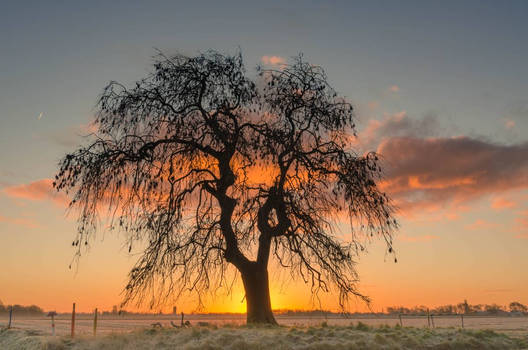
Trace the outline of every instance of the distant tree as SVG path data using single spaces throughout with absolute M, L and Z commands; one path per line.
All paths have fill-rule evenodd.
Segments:
M 25 306 L 17 304 L 13 305 L 12 304 L 13 311 L 15 314 L 22 315 L 41 315 L 44 313 L 43 309 L 38 306 L 34 305 L 29 306 Z
M 475 304 L 477 305 L 472 305 L 472 310 L 475 312 L 484 312 L 485 310 L 485 306 L 482 304 Z
M 485 311 L 490 314 L 497 314 L 501 311 L 503 311 L 499 305 L 495 304 L 490 304 L 492 305 L 485 305 Z
M 268 267 L 270 257 L 310 285 L 312 294 L 336 288 L 341 306 L 353 295 L 369 300 L 357 290 L 358 279 L 354 259 L 374 234 L 386 241 L 388 251 L 392 253 L 392 235 L 397 226 L 390 200 L 376 185 L 382 174 L 378 157 L 374 152 L 359 156 L 353 152 L 351 138 L 355 133 L 353 108 L 344 98 L 338 97 L 321 68 L 308 63 L 301 56 L 280 69 L 257 69 L 258 75 L 255 81 L 246 76 L 241 55 L 227 56 L 212 51 L 193 57 L 178 55 L 172 57 L 158 56 L 152 73 L 129 89 L 116 82 L 109 83 L 100 97 L 96 122 L 97 131 L 88 145 L 68 155 L 61 161 L 55 187 L 73 194 L 71 206 L 80 209 L 78 235 L 73 244 L 79 248 L 87 244 L 98 226 L 100 206 L 107 205 L 112 217 L 111 227 L 128 232 L 127 241 L 131 248 L 135 241 L 146 243 L 143 254 L 129 275 L 124 302 L 141 301 L 149 294 L 151 306 L 186 290 L 195 292 L 199 299 L 204 292 L 225 284 L 228 266 L 234 266 L 240 273 L 245 290 L 248 322 L 275 323 L 270 301 Z M 336 235 L 337 221 L 348 216 L 356 229 L 347 241 Z
M 44 310 L 40 307 L 36 305 L 32 305 L 28 307 L 27 308 L 27 313 L 31 315 L 40 315 L 44 313 Z
M 467 314 L 470 313 L 471 309 L 469 304 L 468 304 L 467 300 L 464 300 L 464 302 L 460 303 L 456 306 L 457 313 Z
M 525 305 L 518 302 L 512 302 L 509 304 L 509 308 L 511 312 L 516 312 L 527 313 L 528 311 L 528 307 Z

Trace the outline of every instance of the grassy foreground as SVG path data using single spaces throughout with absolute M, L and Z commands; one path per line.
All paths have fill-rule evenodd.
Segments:
M 374 328 L 360 323 L 356 325 L 344 326 L 296 327 L 254 327 L 246 326 L 198 327 L 179 329 L 147 329 L 130 333 L 111 334 L 98 337 L 81 336 L 73 340 L 68 337 L 54 337 L 27 330 L 0 330 L 0 349 L 35 350 L 40 349 L 129 349 L 133 350 L 146 349 L 223 349 L 241 350 L 246 349 L 326 349 L 330 350 L 339 349 L 528 349 L 528 334 L 518 338 L 488 330 L 473 331 L 450 328 L 433 330 L 425 328 L 407 328 L 383 326 Z

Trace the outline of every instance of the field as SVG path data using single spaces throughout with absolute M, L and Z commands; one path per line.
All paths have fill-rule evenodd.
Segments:
M 92 336 L 92 323 L 87 317 L 78 319 L 77 335 L 73 340 L 69 336 L 69 321 L 64 318 L 58 320 L 57 336 L 50 336 L 49 320 L 37 319 L 16 319 L 15 328 L 0 330 L 0 349 L 132 349 L 270 349 L 469 349 L 528 349 L 528 319 L 524 317 L 494 317 L 465 318 L 465 329 L 459 328 L 454 317 L 435 320 L 436 329 L 427 328 L 427 319 L 419 318 L 403 318 L 404 327 L 399 327 L 399 318 L 364 318 L 360 320 L 337 318 L 312 318 L 278 317 L 281 327 L 255 327 L 238 325 L 244 320 L 238 317 L 229 319 L 207 318 L 190 315 L 189 319 L 194 326 L 186 328 L 173 328 L 169 322 L 175 318 L 164 316 L 153 318 L 104 318 L 100 320 L 97 337 Z M 150 323 L 160 322 L 164 328 L 155 330 Z M 197 322 L 208 322 L 208 326 L 197 326 Z
M 160 323 L 163 327 L 172 328 L 171 321 L 177 325 L 181 323 L 179 315 L 156 315 L 134 316 L 99 315 L 97 330 L 97 334 L 120 333 L 149 328 L 155 323 Z M 367 316 L 348 318 L 336 316 L 322 317 L 276 315 L 279 324 L 285 326 L 317 326 L 323 323 L 333 326 L 346 326 L 360 322 L 373 327 L 384 325 L 395 326 L 400 324 L 399 318 L 394 316 Z M 464 321 L 464 328 L 476 330 L 486 329 L 513 335 L 518 334 L 528 334 L 528 317 L 503 317 L 481 316 L 465 316 Z M 190 321 L 192 325 L 196 325 L 200 322 L 206 322 L 212 325 L 221 326 L 225 324 L 234 325 L 245 325 L 245 315 L 185 315 L 185 320 Z M 15 317 L 12 322 L 13 328 L 38 331 L 44 334 L 51 334 L 51 322 L 49 318 L 44 316 L 36 317 Z M 75 333 L 91 335 L 93 331 L 93 315 L 80 314 L 76 316 L 76 322 Z M 461 318 L 457 316 L 435 316 L 433 321 L 436 328 L 462 328 Z M 71 315 L 63 314 L 56 317 L 55 322 L 57 335 L 69 335 L 71 328 Z M 402 316 L 402 326 L 419 328 L 428 327 L 427 317 L 421 316 Z M 7 326 L 7 319 L 5 315 L 0 320 L 0 328 Z

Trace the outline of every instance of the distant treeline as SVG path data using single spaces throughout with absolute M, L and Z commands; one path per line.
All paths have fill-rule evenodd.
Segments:
M 428 314 L 439 315 L 455 315 L 459 314 L 472 315 L 528 315 L 528 306 L 516 301 L 510 303 L 509 305 L 503 306 L 495 304 L 470 304 L 466 301 L 453 305 L 447 305 L 431 308 L 424 306 L 416 306 L 411 308 L 394 306 L 386 308 L 385 312 L 358 312 L 352 313 L 334 312 L 327 310 L 317 309 L 313 310 L 285 309 L 273 309 L 274 315 L 292 316 L 317 317 L 335 315 L 344 315 L 348 316 L 361 315 L 409 315 L 424 316 Z M 18 305 L 4 305 L 0 300 L 0 314 L 7 314 L 11 306 L 13 309 L 13 313 L 17 315 L 29 315 L 33 316 L 42 315 L 45 313 L 43 309 L 35 305 L 26 306 Z M 101 311 L 102 315 L 136 316 L 159 315 L 176 315 L 176 308 L 174 308 L 172 313 L 164 313 L 160 311 L 156 313 L 132 312 L 120 309 L 114 305 L 111 311 Z M 246 313 L 190 313 L 197 315 L 201 314 L 206 315 L 243 315 Z
M 297 316 L 322 316 L 329 315 L 333 314 L 333 312 L 328 310 L 323 310 L 319 309 L 313 310 L 301 310 L 297 309 L 293 310 L 289 309 L 276 309 L 272 311 L 276 315 Z
M 272 310 L 276 315 L 299 316 L 315 316 L 344 315 L 348 316 L 361 315 L 397 315 L 401 314 L 408 315 L 420 315 L 424 316 L 428 314 L 441 315 L 456 315 L 460 314 L 473 315 L 528 315 L 528 306 L 516 301 L 510 303 L 509 305 L 503 306 L 495 304 L 478 304 L 472 305 L 465 301 L 455 305 L 447 305 L 431 308 L 424 306 L 416 306 L 411 308 L 403 307 L 387 307 L 385 312 L 367 312 L 345 313 L 338 313 L 327 310 L 296 310 L 284 309 Z
M 34 305 L 26 306 L 16 304 L 14 305 L 4 305 L 0 300 L 0 314 L 7 314 L 12 306 L 13 312 L 14 314 L 19 315 L 27 315 L 36 316 L 44 314 L 44 313 L 43 309 L 38 306 Z
M 494 315 L 519 314 L 528 315 L 528 307 L 520 302 L 515 301 L 506 306 L 503 306 L 495 304 L 476 304 L 474 305 L 470 304 L 465 300 L 464 302 L 454 305 L 446 305 L 433 308 L 429 308 L 425 306 L 417 306 L 412 308 L 400 307 L 388 307 L 385 311 L 389 314 L 423 315 L 427 315 L 427 313 L 439 315 L 452 315 L 456 314 L 477 315 Z

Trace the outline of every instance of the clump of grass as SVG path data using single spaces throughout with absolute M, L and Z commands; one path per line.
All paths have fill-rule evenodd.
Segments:
M 356 326 L 356 329 L 360 331 L 365 331 L 365 332 L 370 330 L 370 327 L 366 324 L 360 321 L 359 320 Z

